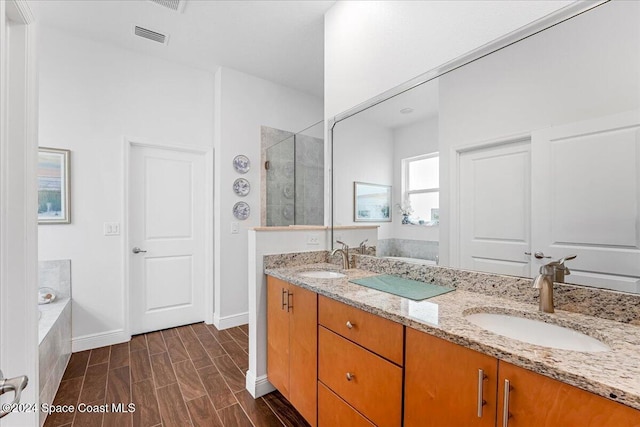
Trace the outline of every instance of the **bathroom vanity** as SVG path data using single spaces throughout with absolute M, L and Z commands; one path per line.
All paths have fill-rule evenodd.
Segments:
M 508 292 L 473 292 L 458 284 L 456 291 L 421 301 L 414 301 L 354 284 L 348 280 L 392 272 L 408 277 L 455 276 L 456 270 L 430 266 L 418 266 L 396 261 L 375 260 L 378 271 L 367 264 L 370 257 L 357 257 L 359 269 L 341 270 L 336 264 L 311 264 L 268 269 L 268 380 L 292 402 L 312 426 L 478 426 L 615 427 L 640 426 L 640 327 L 612 320 L 559 310 L 555 314 L 540 313 L 534 299 L 528 304 L 509 298 Z M 486 330 L 465 319 L 472 313 L 501 313 L 561 325 L 595 338 L 604 344 L 607 351 L 577 351 L 547 347 L 515 340 Z M 335 271 L 346 276 L 331 278 L 308 277 L 307 271 Z M 450 283 L 464 282 L 465 271 Z

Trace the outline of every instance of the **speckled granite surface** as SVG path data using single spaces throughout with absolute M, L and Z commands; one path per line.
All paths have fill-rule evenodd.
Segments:
M 388 259 L 356 255 L 354 263 L 361 269 L 381 274 L 392 274 L 411 279 L 452 287 L 458 289 L 506 298 L 525 303 L 538 303 L 539 294 L 537 290 L 532 288 L 532 279 L 448 268 L 444 267 L 412 264 Z M 554 287 L 554 300 L 556 309 L 585 314 L 625 323 L 640 325 L 640 295 L 631 294 L 607 290 L 556 283 Z
M 364 310 L 525 368 L 559 380 L 640 410 L 640 326 L 564 311 L 548 314 L 539 312 L 534 298 L 535 292 L 529 289 L 531 281 L 509 277 L 514 283 L 506 284 L 503 276 L 475 273 L 443 268 L 411 265 L 402 262 L 385 260 L 368 260 L 363 257 L 356 259 L 360 268 L 343 271 L 336 264 L 322 263 L 265 269 L 266 273 Z M 466 314 L 483 311 L 518 315 L 570 327 L 604 341 L 612 350 L 608 352 L 587 353 L 547 348 L 504 337 L 485 330 L 464 319 Z M 423 301 L 417 302 L 350 283 L 349 279 L 370 276 L 377 274 L 396 274 L 404 277 L 456 287 L 456 291 Z M 298 273 L 309 270 L 331 270 L 344 272 L 348 276 L 341 279 L 315 279 L 302 277 Z M 476 281 L 474 292 L 467 290 Z M 517 295 L 526 290 L 525 296 Z M 520 301 L 529 296 L 528 302 Z

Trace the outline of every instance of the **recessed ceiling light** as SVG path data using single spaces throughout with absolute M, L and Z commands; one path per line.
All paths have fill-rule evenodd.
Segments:
M 402 108 L 400 111 L 400 113 L 405 114 L 409 114 L 413 112 L 414 110 L 414 109 L 410 107 L 405 107 L 407 108 Z

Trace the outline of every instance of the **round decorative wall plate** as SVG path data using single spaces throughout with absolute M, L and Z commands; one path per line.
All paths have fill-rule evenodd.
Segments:
M 249 181 L 243 178 L 239 178 L 234 181 L 233 186 L 233 191 L 239 196 L 243 197 L 248 195 L 250 191 L 251 187 Z
M 240 220 L 246 220 L 250 215 L 250 209 L 249 205 L 245 202 L 240 201 L 242 202 L 237 202 L 233 207 L 233 213 L 234 217 Z
M 250 161 L 247 156 L 241 155 L 237 155 L 233 160 L 233 166 L 235 170 L 239 173 L 243 174 L 248 172 L 250 169 Z

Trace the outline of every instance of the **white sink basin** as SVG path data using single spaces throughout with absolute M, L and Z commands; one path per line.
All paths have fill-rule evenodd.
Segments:
M 309 278 L 332 279 L 334 279 L 346 277 L 346 275 L 338 272 L 332 271 L 327 271 L 321 270 L 323 271 L 308 271 L 300 273 L 298 275 Z
M 571 329 L 537 320 L 524 318 L 511 315 L 487 313 L 475 313 L 464 316 L 468 321 L 484 329 L 503 336 L 536 345 L 558 349 L 587 352 L 602 352 L 611 350 L 609 346 L 594 338 Z

